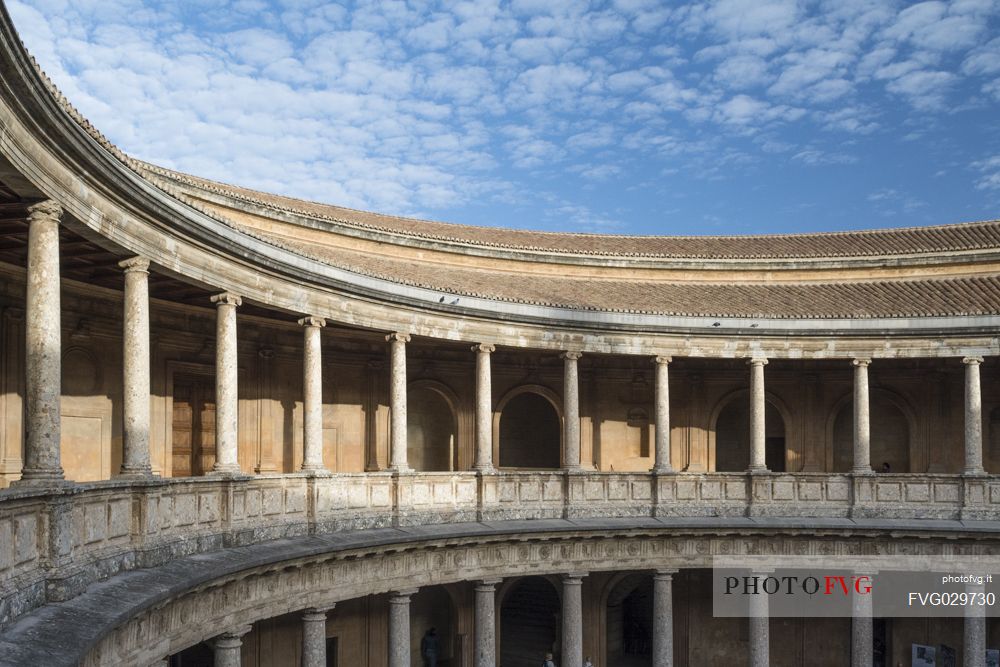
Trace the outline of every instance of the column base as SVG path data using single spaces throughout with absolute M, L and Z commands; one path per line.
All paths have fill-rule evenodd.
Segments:
M 765 465 L 760 467 L 751 467 L 746 470 L 747 473 L 752 475 L 757 474 L 772 473 Z
M 651 474 L 657 475 L 676 474 L 678 471 L 671 466 L 658 467 L 654 467 L 650 469 Z
M 300 467 L 299 472 L 306 473 L 313 475 L 323 476 L 331 474 L 329 470 L 325 468 L 325 466 L 321 464 L 304 464 Z
M 861 467 L 859 468 L 852 468 L 851 474 L 857 476 L 873 476 L 877 473 L 870 467 Z
M 406 464 L 402 466 L 390 466 L 387 470 L 393 473 L 398 474 L 406 474 L 416 472 Z
M 211 475 L 226 476 L 236 476 L 243 475 L 241 468 L 236 464 L 216 464 L 209 474 Z
M 152 466 L 148 466 L 136 468 L 127 468 L 123 466 L 120 470 L 118 477 L 121 478 L 149 478 L 153 477 Z
M 65 479 L 63 471 L 60 467 L 57 471 L 41 470 L 22 470 L 21 479 L 11 482 L 11 486 L 18 486 L 25 487 L 29 486 L 38 487 L 59 486 L 73 483 Z
M 989 474 L 982 468 L 977 469 L 967 469 L 963 470 L 962 475 L 964 477 L 984 477 Z
M 476 466 L 472 469 L 478 474 L 495 474 L 498 472 L 496 467 L 491 466 Z

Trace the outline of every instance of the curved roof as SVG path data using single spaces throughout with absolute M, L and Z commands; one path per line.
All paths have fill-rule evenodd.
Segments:
M 540 231 L 466 225 L 393 216 L 271 194 L 206 179 L 143 163 L 139 167 L 143 174 L 166 177 L 173 181 L 280 211 L 286 211 L 351 226 L 406 236 L 497 248 L 573 254 L 631 257 L 711 259 L 779 259 L 889 256 L 1000 248 L 1000 220 L 934 226 L 837 232 L 763 235 L 671 236 L 613 235 Z

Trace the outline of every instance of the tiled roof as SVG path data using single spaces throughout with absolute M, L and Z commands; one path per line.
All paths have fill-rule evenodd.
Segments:
M 184 174 L 141 162 L 140 171 L 156 181 L 164 178 L 178 185 L 192 187 L 279 211 L 296 213 L 349 226 L 421 238 L 508 249 L 587 255 L 707 259 L 771 259 L 877 257 L 992 249 L 1000 249 L 1000 220 L 938 226 L 822 233 L 744 236 L 633 236 L 531 231 L 444 223 L 385 215 L 264 193 Z
M 855 282 L 757 284 L 644 281 L 519 274 L 398 259 L 295 241 L 244 228 L 247 233 L 343 269 L 396 282 L 440 291 L 447 302 L 464 295 L 514 302 L 588 310 L 716 317 L 806 318 L 862 318 L 977 315 L 1000 313 L 1000 276 Z

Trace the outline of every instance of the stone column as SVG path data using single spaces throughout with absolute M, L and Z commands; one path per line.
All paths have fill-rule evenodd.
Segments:
M 148 280 L 149 260 L 142 257 L 134 257 L 118 263 L 125 275 L 123 335 L 123 457 L 121 476 L 148 476 L 152 474 L 150 458 L 150 343 Z
M 571 351 L 561 355 L 564 360 L 564 438 L 563 470 L 576 471 L 581 470 L 581 452 L 579 394 L 578 361 L 583 353 Z
M 966 357 L 962 360 L 966 367 L 965 380 L 965 463 L 963 473 L 967 475 L 984 475 L 982 445 L 982 405 L 980 375 L 980 365 L 984 360 L 980 357 Z
M 671 462 L 670 443 L 669 375 L 668 366 L 672 358 L 668 356 L 657 356 L 654 361 L 656 365 L 655 394 L 655 448 L 653 473 L 670 473 L 674 472 Z
M 749 637 L 750 667 L 766 667 L 770 664 L 769 659 L 769 607 L 767 594 L 760 592 L 750 596 L 749 623 Z
M 323 414 L 321 330 L 326 324 L 326 320 L 319 317 L 307 317 L 297 321 L 304 329 L 304 375 L 303 379 L 304 397 L 304 414 L 303 418 L 304 430 L 304 452 L 301 471 L 325 471 L 323 456 Z
M 476 402 L 475 421 L 476 447 L 474 469 L 486 473 L 494 471 L 493 456 L 492 427 L 491 359 L 491 353 L 495 351 L 495 346 L 488 344 L 478 344 L 471 349 L 477 353 L 476 370 Z
M 399 472 L 406 472 L 410 470 L 407 459 L 407 387 L 406 364 L 406 343 L 410 341 L 409 334 L 398 332 L 386 336 L 386 340 L 390 342 L 390 351 L 391 355 L 390 370 L 390 469 Z
M 392 592 L 389 602 L 388 652 L 389 656 L 388 667 L 410 667 L 411 663 L 410 640 L 410 597 L 416 593 L 416 589 Z
M 217 307 L 216 374 L 216 462 L 213 468 L 213 473 L 222 474 L 238 474 L 240 470 L 238 459 L 238 383 L 237 372 L 238 364 L 236 318 L 236 308 L 243 303 L 240 296 L 227 292 L 210 297 Z
M 868 367 L 872 360 L 865 358 L 861 358 L 851 361 L 855 368 L 854 379 L 854 458 L 852 472 L 856 474 L 869 474 L 873 473 L 870 460 L 870 409 L 868 375 Z
M 852 602 L 852 667 L 873 667 L 873 606 L 872 593 L 865 595 L 854 595 Z
M 986 607 L 982 605 L 965 605 L 963 661 L 964 667 L 980 667 L 985 664 L 986 638 L 986 622 L 985 613 Z M 966 586 L 966 593 L 977 595 L 986 592 L 983 585 L 970 584 Z
M 495 589 L 500 580 L 485 580 L 478 583 L 475 587 L 475 625 L 474 629 L 475 641 L 475 655 L 473 667 L 496 667 L 495 606 Z
M 328 612 L 332 607 L 305 609 L 302 618 L 303 624 L 302 667 L 323 667 L 327 664 L 326 647 L 326 624 Z
M 26 435 L 21 482 L 28 484 L 44 484 L 60 482 L 64 479 L 60 453 L 61 343 L 60 273 L 59 260 L 59 222 L 63 212 L 60 204 L 47 199 L 29 207 L 29 228 L 25 328 L 25 389 Z
M 586 576 L 583 572 L 563 575 L 562 624 L 562 656 L 561 667 L 582 667 L 583 651 L 582 584 L 582 578 Z
M 246 626 L 233 631 L 227 632 L 220 635 L 213 640 L 212 644 L 214 651 L 214 667 L 241 667 L 241 655 L 242 637 L 250 631 L 252 627 Z
M 769 362 L 765 358 L 753 358 L 748 362 L 751 368 L 750 393 L 750 421 L 751 451 L 749 471 L 754 472 L 767 471 L 766 456 L 765 403 L 764 366 Z
M 673 667 L 673 633 L 672 576 L 678 570 L 670 569 L 657 570 L 653 577 L 653 643 L 652 664 L 656 667 Z

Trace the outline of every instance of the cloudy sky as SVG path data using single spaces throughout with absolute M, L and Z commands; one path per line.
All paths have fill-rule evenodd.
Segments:
M 945 223 L 1000 218 L 1000 0 L 905 2 L 886 0 L 717 0 L 684 4 L 653 0 L 523 0 L 328 2 L 321 0 L 172 0 L 8 0 L 7 5 L 27 47 L 72 102 L 117 145 L 136 157 L 198 175 L 283 194 L 383 212 L 476 224 L 606 233 L 701 234 L 812 231 Z

